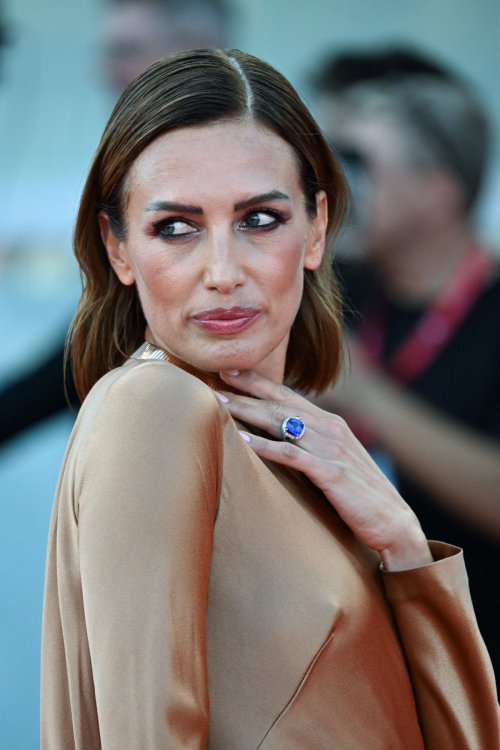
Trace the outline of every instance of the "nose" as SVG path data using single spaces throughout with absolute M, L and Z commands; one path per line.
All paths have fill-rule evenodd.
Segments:
M 245 285 L 245 273 L 242 263 L 241 250 L 235 238 L 228 233 L 221 234 L 207 238 L 205 250 L 205 258 L 204 281 L 205 287 L 210 290 L 215 290 L 225 295 L 231 294 L 235 288 Z

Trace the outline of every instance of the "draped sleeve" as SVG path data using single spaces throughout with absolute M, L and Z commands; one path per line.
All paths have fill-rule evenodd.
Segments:
M 51 521 L 46 578 L 42 648 L 42 750 L 122 750 L 129 747 L 144 750 L 201 750 L 206 747 L 209 719 L 205 630 L 205 616 L 214 524 L 220 485 L 222 440 L 221 411 L 213 392 L 198 380 L 167 363 L 143 362 L 108 375 L 86 401 L 63 467 Z
M 490 750 L 500 748 L 500 717 L 493 671 L 489 657 L 478 629 L 470 597 L 467 576 L 462 552 L 459 548 L 439 542 L 429 542 L 435 562 L 412 570 L 392 572 L 382 570 L 386 593 L 393 610 L 412 682 L 419 720 L 426 750 Z

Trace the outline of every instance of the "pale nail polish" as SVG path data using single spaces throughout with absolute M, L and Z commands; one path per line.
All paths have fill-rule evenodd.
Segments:
M 251 442 L 251 440 L 250 436 L 246 433 L 242 431 L 238 431 L 239 433 L 246 442 Z
M 239 375 L 239 371 L 237 370 L 231 370 L 229 371 L 224 371 L 226 372 L 222 373 L 230 376 L 235 377 Z
M 218 397 L 223 403 L 228 403 L 229 401 L 229 399 L 223 394 L 217 391 L 214 391 L 215 393 Z

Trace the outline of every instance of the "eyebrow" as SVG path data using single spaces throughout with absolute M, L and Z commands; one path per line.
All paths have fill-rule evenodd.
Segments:
M 234 209 L 236 212 L 260 203 L 278 200 L 285 200 L 290 201 L 290 197 L 284 192 L 277 190 L 272 190 L 272 191 L 256 195 L 235 204 Z
M 147 205 L 143 212 L 170 211 L 199 215 L 203 215 L 203 209 L 199 206 L 190 205 L 177 202 L 165 201 L 160 200 Z M 285 200 L 290 201 L 290 197 L 284 192 L 277 190 L 273 190 L 269 192 L 256 195 L 239 202 L 234 205 L 234 211 L 240 211 L 263 202 L 269 202 L 279 200 Z
M 156 201 L 147 205 L 143 212 L 168 211 L 174 211 L 184 213 L 201 215 L 203 212 L 202 208 L 192 205 L 184 204 L 176 202 L 165 201 Z

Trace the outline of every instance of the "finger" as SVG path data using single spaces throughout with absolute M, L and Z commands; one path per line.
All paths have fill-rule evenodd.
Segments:
M 321 460 L 290 442 L 275 442 L 240 430 L 240 436 L 246 441 L 259 457 L 273 461 L 290 467 L 305 474 L 311 478 L 317 470 Z
M 240 372 L 236 371 L 224 372 L 220 373 L 222 379 L 226 382 L 260 399 L 282 403 L 288 409 L 295 409 L 299 414 L 301 410 L 305 414 L 314 414 L 318 413 L 319 409 L 307 399 L 283 384 L 279 384 L 261 376 L 250 370 Z
M 320 416 L 291 413 L 281 403 L 272 401 L 264 401 L 227 392 L 216 392 L 217 396 L 222 400 L 234 418 L 246 423 L 251 424 L 264 430 L 274 437 L 282 440 L 282 433 L 281 429 L 283 422 L 291 416 L 298 416 L 303 418 L 306 427 L 304 436 L 300 438 L 300 448 L 326 460 L 330 460 L 340 456 L 344 458 L 357 456 L 363 458 L 364 449 L 357 442 L 345 421 L 341 418 L 325 412 L 320 411 Z
M 282 437 L 281 428 L 282 422 L 292 416 L 299 416 L 292 409 L 277 401 L 266 401 L 255 398 L 237 395 L 225 391 L 216 393 L 226 406 L 233 417 L 247 423 L 263 429 L 271 435 L 278 438 Z M 313 417 L 309 415 L 305 421 L 306 427 L 306 435 L 310 437 L 314 428 Z M 301 438 L 301 445 L 307 449 L 307 440 L 304 446 L 304 438 Z
M 366 525 L 363 519 L 375 499 L 377 506 L 373 508 L 380 515 L 390 514 L 390 506 L 387 502 L 388 493 L 386 488 L 390 488 L 390 496 L 397 492 L 380 470 L 374 473 L 363 463 L 347 457 L 341 453 L 332 460 L 324 460 L 302 450 L 294 444 L 274 442 L 241 430 L 240 434 L 259 457 L 284 465 L 303 473 L 324 493 L 330 503 L 349 526 L 357 533 Z

